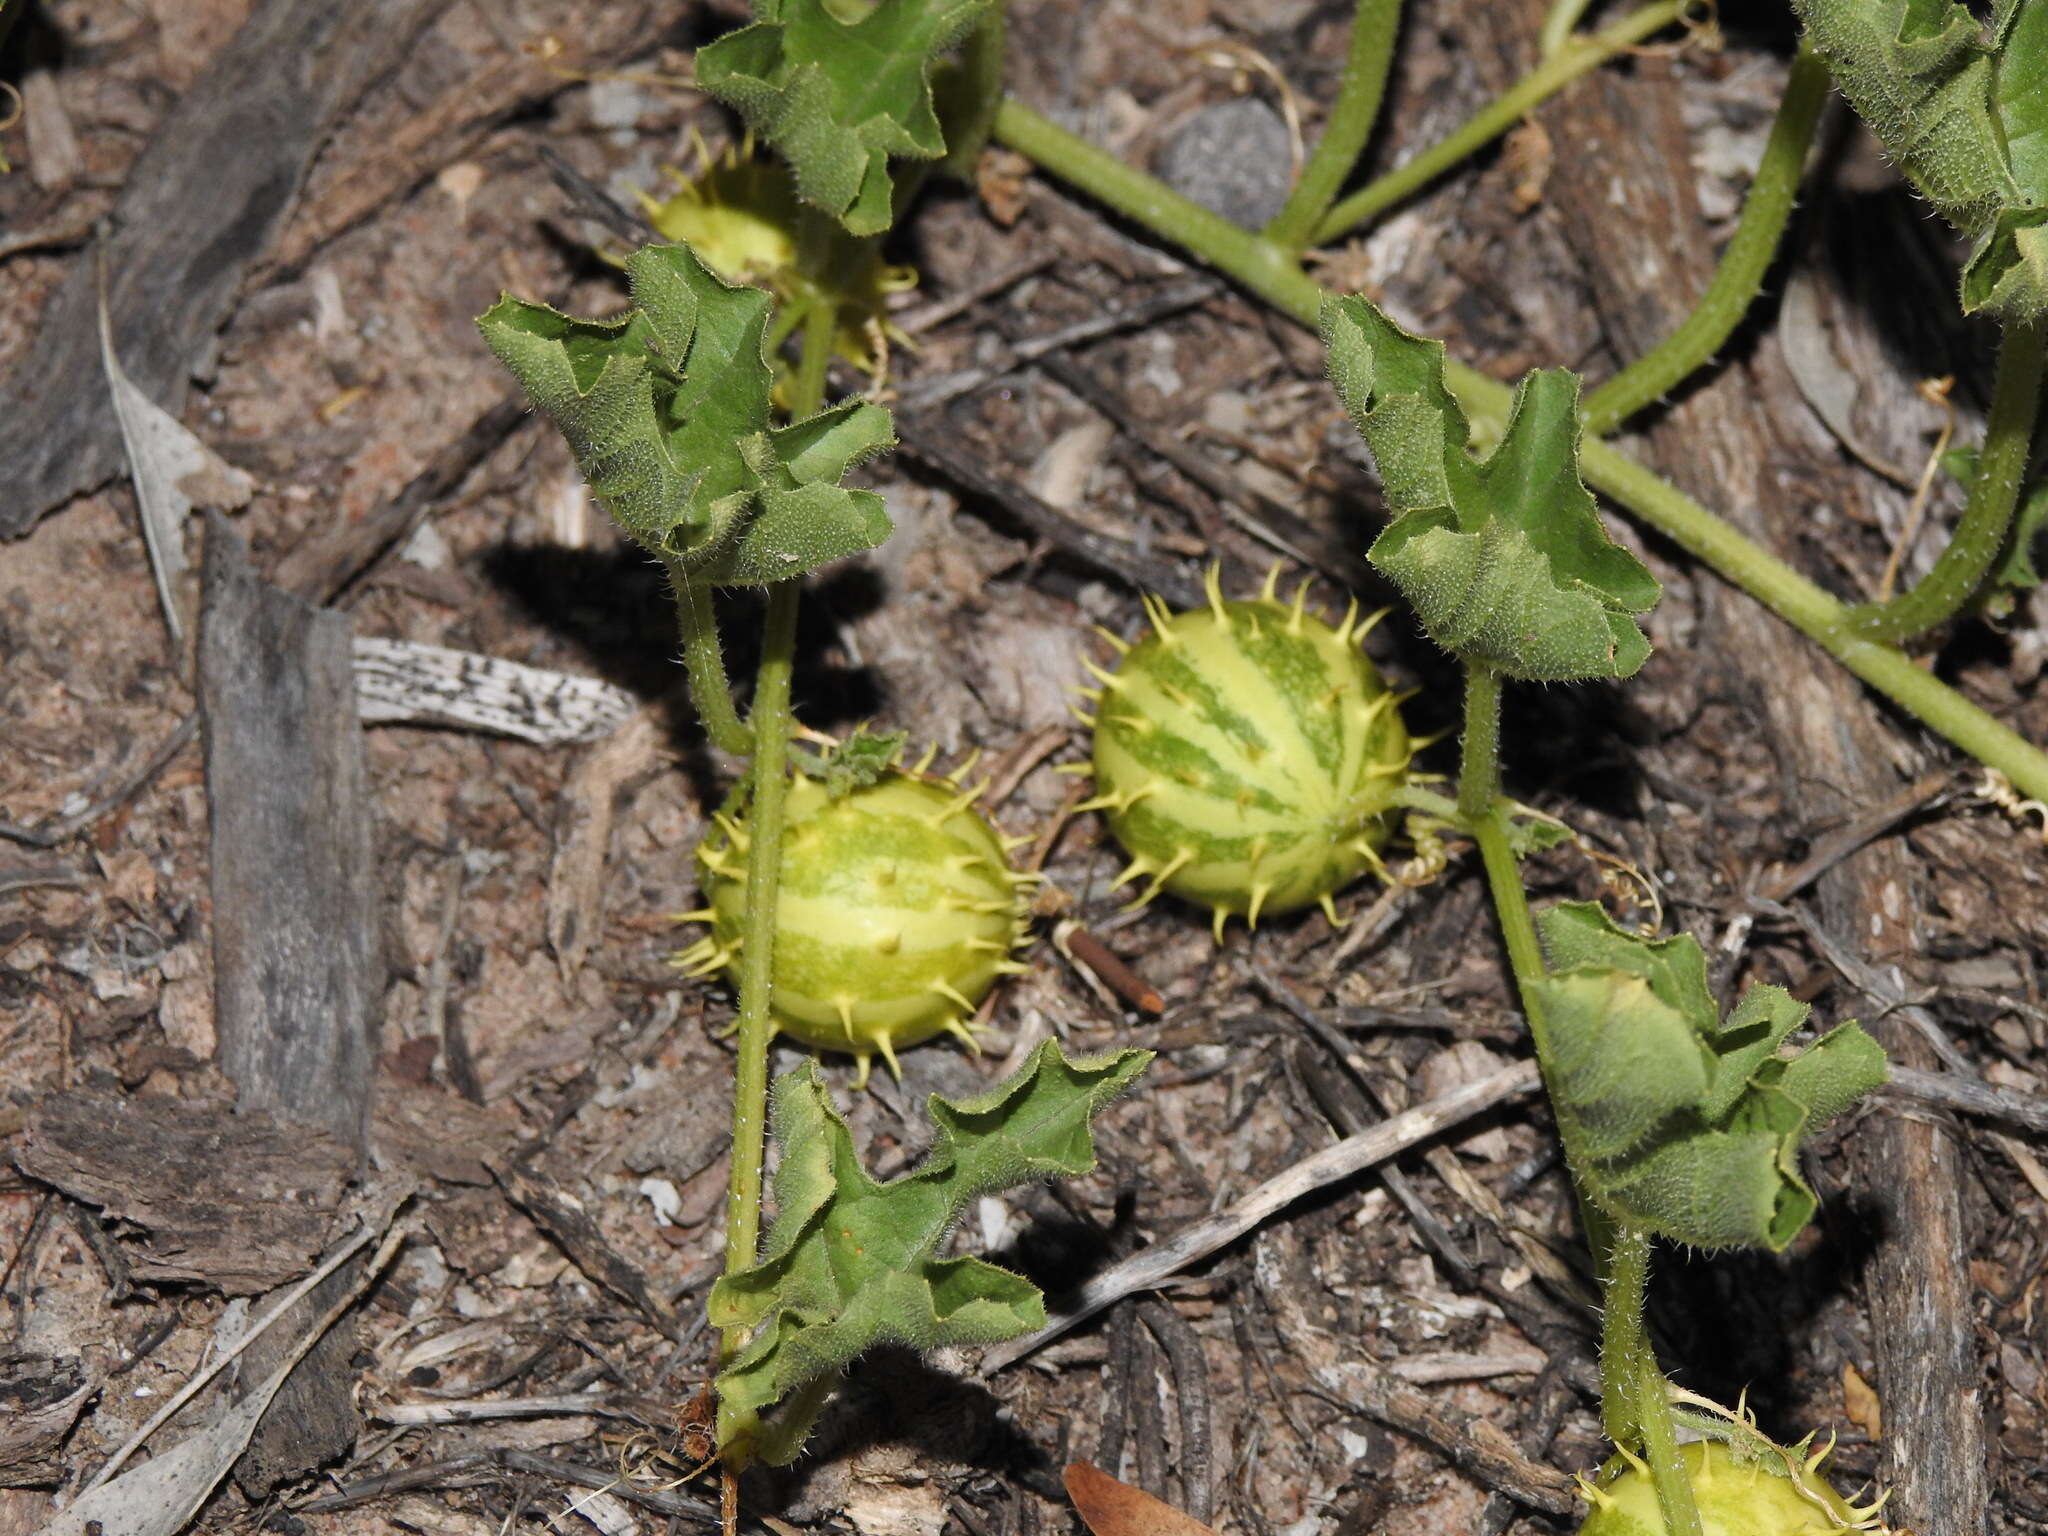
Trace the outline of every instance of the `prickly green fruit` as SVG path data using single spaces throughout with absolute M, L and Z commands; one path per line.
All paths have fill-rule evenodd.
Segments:
M 780 1031 L 809 1046 L 854 1054 L 863 1085 L 875 1053 L 897 1072 L 896 1050 L 949 1031 L 972 1048 L 971 1016 L 998 976 L 1023 969 L 1010 955 L 1025 927 L 1021 892 L 1031 879 L 1009 870 L 1003 841 L 973 804 L 979 791 L 913 771 L 891 770 L 877 781 L 835 797 L 816 780 L 798 776 L 787 794 L 773 967 L 773 1016 Z M 676 956 L 676 964 L 698 975 L 731 965 L 743 943 L 748 823 L 722 814 L 697 851 L 707 907 L 684 918 L 711 924 L 712 934 Z
M 1094 799 L 1131 858 L 1117 884 L 1147 877 L 1141 903 L 1162 889 L 1211 907 L 1219 940 L 1228 915 L 1261 916 L 1319 903 L 1335 922 L 1332 894 L 1366 870 L 1386 875 L 1378 851 L 1388 835 L 1387 812 L 1407 770 L 1411 747 L 1394 696 L 1356 644 L 1370 624 L 1357 624 L 1355 606 L 1335 628 L 1304 609 L 1302 590 L 1290 605 L 1275 598 L 1276 568 L 1257 601 L 1225 601 L 1213 568 L 1207 580 L 1208 606 L 1175 615 L 1148 600 L 1155 633 L 1124 652 L 1114 672 L 1095 667 Z
M 1818 1474 L 1825 1450 L 1807 1459 L 1785 1448 L 1737 1449 L 1717 1441 L 1699 1441 L 1680 1447 L 1680 1458 L 1697 1502 L 1704 1536 L 1840 1536 L 1846 1532 L 1879 1531 L 1876 1505 L 1858 1508 L 1841 1498 Z M 1604 1487 L 1581 1486 L 1593 1508 L 1578 1536 L 1667 1536 L 1647 1467 L 1635 1462 Z

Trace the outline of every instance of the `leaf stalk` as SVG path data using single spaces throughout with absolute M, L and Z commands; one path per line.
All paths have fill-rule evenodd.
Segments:
M 718 631 L 713 593 L 708 587 L 694 584 L 677 561 L 669 565 L 691 701 L 712 743 L 718 750 L 744 759 L 754 748 L 754 735 L 735 707 Z

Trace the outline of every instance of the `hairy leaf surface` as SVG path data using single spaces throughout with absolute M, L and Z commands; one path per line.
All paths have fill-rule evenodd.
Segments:
M 1786 1039 L 1806 1021 L 1809 1009 L 1778 987 L 1755 985 L 1724 1019 L 1712 1003 L 1702 951 L 1689 935 L 1647 941 L 1618 929 L 1595 904 L 1567 904 L 1545 911 L 1537 921 L 1554 974 L 1537 984 L 1550 1044 L 1549 1084 L 1553 1105 L 1581 1184 L 1611 1215 L 1703 1249 L 1755 1245 L 1781 1251 L 1812 1216 L 1816 1202 L 1797 1165 L 1803 1137 L 1886 1079 L 1884 1053 L 1858 1025 L 1846 1022 L 1794 1056 L 1781 1053 Z
M 803 421 L 775 426 L 771 402 L 772 376 L 762 348 L 773 302 L 762 290 L 726 284 L 682 245 L 644 247 L 627 262 L 633 307 L 620 319 L 583 321 L 506 295 L 478 321 L 486 342 L 565 436 L 597 500 L 632 538 L 695 580 L 723 586 L 782 581 L 883 542 L 891 527 L 879 495 L 838 484 L 848 469 L 894 444 L 888 411 L 865 401 L 845 401 Z
M 835 216 L 852 235 L 875 235 L 892 225 L 891 156 L 932 160 L 947 149 L 933 99 L 931 74 L 939 55 L 973 27 L 992 0 L 882 0 L 856 19 L 849 19 L 850 6 L 821 0 L 755 0 L 755 22 L 703 48 L 698 54 L 697 83 L 740 111 L 754 131 L 790 161 L 802 197 Z
M 1401 589 L 1435 642 L 1462 658 L 1481 660 L 1509 676 L 1546 682 L 1629 676 L 1651 649 L 1633 616 L 1653 607 L 1661 589 L 1642 563 L 1608 537 L 1578 471 L 1578 379 L 1564 370 L 1534 371 L 1521 381 L 1504 438 L 1485 460 L 1472 457 L 1468 420 L 1443 383 L 1443 346 L 1406 333 L 1363 297 L 1326 300 L 1321 318 L 1332 380 L 1375 457 L 1393 520 L 1368 552 L 1372 563 Z
M 814 1063 L 778 1078 L 774 1091 L 774 1135 L 782 1156 L 774 1182 L 776 1215 L 757 1266 L 719 1279 L 709 1297 L 711 1324 L 757 1330 L 718 1378 L 722 1441 L 778 1465 L 794 1458 L 823 1399 L 822 1383 L 868 1348 L 893 1341 L 919 1349 L 995 1342 L 1028 1332 L 1044 1323 L 1043 1297 L 1023 1278 L 975 1257 L 936 1257 L 964 1209 L 980 1196 L 1023 1183 L 1089 1171 L 1096 1161 L 1089 1120 L 1140 1074 L 1153 1053 L 1135 1050 L 1075 1062 L 1048 1040 L 1022 1069 L 984 1096 L 957 1102 L 932 1095 L 928 1109 L 939 1130 L 930 1153 L 919 1167 L 883 1185 L 868 1176 Z M 786 1398 L 791 1406 L 769 1421 L 764 1416 Z
M 1911 181 L 1958 228 L 1979 238 L 1962 277 L 1964 311 L 1986 310 L 2010 321 L 2048 313 L 2048 0 L 1997 0 L 1988 28 L 1963 4 L 1950 0 L 1793 0 L 1810 39 L 1843 91 Z

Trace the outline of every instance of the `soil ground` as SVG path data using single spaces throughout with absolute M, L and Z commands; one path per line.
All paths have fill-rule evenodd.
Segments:
M 589 1397 L 645 1405 L 655 1443 L 708 1374 L 711 1337 L 695 1323 L 721 1247 L 730 994 L 668 966 L 697 887 L 691 851 L 731 773 L 687 725 L 662 582 L 588 504 L 560 438 L 528 420 L 464 475 L 401 549 L 355 572 L 340 600 L 359 635 L 433 643 L 618 683 L 644 712 L 640 747 L 544 746 L 420 725 L 367 730 L 385 955 L 373 1171 L 415 1181 L 409 1241 L 345 1328 L 365 1428 L 343 1459 L 259 1499 L 228 1483 L 199 1516 L 204 1530 L 493 1532 L 575 1527 L 570 1489 L 531 1458 L 615 1474 L 634 1419 L 565 1409 L 476 1418 L 481 1399 Z M 976 1238 L 1058 1292 L 1330 1143 L 1360 1079 L 1388 1105 L 1425 1098 L 1526 1053 L 1482 883 L 1469 855 L 1421 890 L 1346 892 L 1342 931 L 1311 912 L 1212 944 L 1205 915 L 1166 900 L 1133 914 L 1109 888 L 1122 860 L 1058 769 L 1086 753 L 1069 707 L 1097 626 L 1136 633 L 1137 591 L 900 459 L 872 470 L 899 530 L 886 548 L 813 583 L 797 695 L 805 722 L 835 732 L 870 718 L 994 769 L 999 822 L 1031 838 L 1077 916 L 1161 994 L 1164 1012 L 1142 1015 L 1045 940 L 993 1004 L 983 1056 L 933 1044 L 845 1101 L 872 1168 L 904 1168 L 921 1147 L 923 1094 L 971 1092 L 1051 1032 L 1082 1050 L 1150 1043 L 1161 1061 L 1103 1120 L 1097 1174 L 982 1204 Z M 1576 1265 L 1577 1233 L 1547 1117 L 1527 1100 L 1457 1130 L 1442 1152 L 1323 1191 L 1171 1283 L 983 1382 L 965 1357 L 864 1363 L 795 1476 L 749 1488 L 750 1511 L 869 1536 L 1020 1536 L 1073 1529 L 1058 1470 L 1080 1458 L 1253 1536 L 1400 1536 L 1569 1525 L 1508 1502 L 1455 1463 L 1492 1427 L 1556 1468 L 1592 1469 L 1603 1447 L 1584 1381 L 1594 1322 L 1570 1289 L 1534 1277 L 1520 1241 Z M 730 117 L 688 84 L 691 45 L 735 20 L 729 9 L 658 6 L 648 35 L 576 76 L 546 62 L 591 25 L 580 0 L 451 5 L 337 125 L 270 254 L 255 264 L 183 419 L 259 488 L 234 521 L 263 569 L 372 515 L 506 391 L 471 322 L 503 289 L 598 314 L 621 300 L 610 238 L 557 190 L 541 147 L 624 197 L 734 138 Z M 1882 888 L 1890 929 L 1848 927 L 1868 851 L 1831 862 L 1833 933 L 1885 967 L 1993 1083 L 2038 1092 L 2048 1061 L 2039 978 L 2048 932 L 2039 835 L 1976 793 L 1981 778 L 1851 687 L 1803 713 L 1772 707 L 1801 642 L 1729 620 L 1748 601 L 1615 518 L 1667 585 L 1650 664 L 1625 687 L 1520 692 L 1506 722 L 1511 792 L 1583 834 L 1536 865 L 1537 897 L 1596 896 L 1702 936 L 1724 985 L 1785 984 L 1831 1021 L 1876 1010 L 1789 916 L 1755 914 L 1747 898 L 1882 799 L 1806 774 L 1788 732 L 1873 731 L 1893 790 L 1938 775 L 1917 809 L 1878 833 L 1910 877 Z M 1328 256 L 1325 271 L 1501 378 L 1540 364 L 1609 374 L 1725 237 L 1783 81 L 1790 37 L 1769 15 L 1728 6 L 1720 46 L 1646 50 L 1546 107 L 1510 141 Z M 1833 123 L 1817 195 L 1756 323 L 1672 412 L 1732 411 L 1746 481 L 1686 461 L 1670 417 L 1631 444 L 1720 506 L 1755 491 L 1746 513 L 1815 578 L 1851 596 L 1874 585 L 1911 497 L 1858 456 L 1919 470 L 1943 418 L 1914 385 L 1950 373 L 1966 434 L 1987 386 L 1982 334 L 1941 325 L 1951 252 L 1850 124 Z M 1185 581 L 1217 559 L 1232 590 L 1256 583 L 1271 554 L 1211 497 L 1015 348 L 1186 287 L 1192 271 L 999 152 L 975 192 L 935 185 L 891 251 L 919 280 L 898 302 L 890 388 L 917 402 L 919 431 Z M 60 1090 L 205 1106 L 235 1094 L 215 1059 L 206 782 L 197 741 L 58 846 L 0 849 L 0 1152 Z M 1286 186 L 1287 106 L 1312 131 L 1342 63 L 1346 8 L 1313 0 L 1017 0 L 1011 88 L 1102 145 L 1259 207 Z M 33 828 L 119 787 L 195 706 L 192 658 L 168 636 L 125 479 L 73 500 L 0 552 L 0 819 Z M 1150 438 L 1183 444 L 1251 506 L 1279 505 L 1318 536 L 1314 602 L 1389 602 L 1358 556 L 1380 519 L 1376 490 L 1309 337 L 1223 285 L 1047 354 L 1092 378 Z M 1665 1256 L 1653 1319 L 1681 1382 L 1750 1407 L 1780 1439 L 1835 1432 L 1840 1481 L 1897 1476 L 1876 1439 L 1890 1402 L 1870 1290 L 1884 1244 L 1856 1158 L 1890 1101 L 1820 1138 L 1808 1159 L 1824 1216 L 1783 1258 Z M 0 229 L 51 232 L 0 257 L 0 368 L 35 368 L 38 317 L 163 115 L 246 14 L 238 0 L 44 0 L 13 45 L 8 78 L 35 77 L 36 137 L 6 134 Z M 0 1496 L 0 1536 L 35 1531 L 248 1314 L 213 1283 L 128 1277 L 150 1238 L 22 1173 L 0 1173 L 0 1354 L 77 1361 L 96 1389 L 44 1465 Z M 1965 1278 L 1999 1532 L 2048 1527 L 2044 1176 L 2021 1140 L 1946 1118 L 1966 1246 L 1939 1256 Z M 1398 165 L 1532 65 L 1542 7 L 1417 0 L 1372 165 Z M 2025 599 L 2006 621 L 1963 625 L 1930 664 L 2035 740 L 2048 735 L 2043 609 Z M 553 1182 L 676 1321 L 633 1306 L 483 1169 L 515 1160 Z M 1399 616 L 1371 642 L 1425 734 L 1456 720 L 1451 675 Z M 1409 1386 L 1438 1432 L 1393 1429 L 1330 1385 L 1359 1360 Z M 1655 143 L 1688 224 L 1640 205 L 1606 133 Z M 455 110 L 474 81 L 511 69 L 518 88 L 483 122 Z M 1617 293 L 1594 245 L 1635 240 L 1639 287 Z M 674 1515 L 598 1501 L 598 1528 L 658 1530 Z M 566 855 L 600 799 L 612 812 L 594 867 Z M 1298 1011 L 1346 1030 L 1348 1068 Z M 388 190 L 345 222 L 336 213 L 365 181 Z M 232 1210 L 238 1166 L 203 1170 Z

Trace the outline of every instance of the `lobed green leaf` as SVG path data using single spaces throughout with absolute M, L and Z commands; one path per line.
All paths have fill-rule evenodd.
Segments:
M 1797 1166 L 1803 1138 L 1886 1079 L 1884 1053 L 1858 1025 L 1846 1022 L 1794 1056 L 1782 1054 L 1786 1039 L 1806 1021 L 1808 1008 L 1778 987 L 1754 986 L 1724 1019 L 1714 1006 L 1699 945 L 1688 935 L 1649 941 L 1622 931 L 1595 904 L 1566 904 L 1544 912 L 1537 922 L 1554 973 L 1536 985 L 1549 1041 L 1546 1069 L 1553 1106 L 1581 1184 L 1610 1214 L 1674 1240 L 1705 1248 L 1759 1246 L 1781 1251 L 1809 1221 L 1816 1203 Z
M 1640 561 L 1608 538 L 1578 471 L 1578 379 L 1564 370 L 1532 372 L 1521 381 L 1504 438 L 1484 461 L 1471 456 L 1468 420 L 1443 383 L 1443 344 L 1410 336 L 1362 296 L 1324 301 L 1321 321 L 1332 380 L 1374 456 L 1394 519 L 1368 552 L 1372 563 L 1401 589 L 1434 641 L 1461 658 L 1482 661 L 1509 676 L 1546 682 L 1629 676 L 1651 649 L 1633 616 L 1653 607 L 1661 589 Z
M 1828 64 L 1836 82 L 1914 185 L 1958 228 L 1979 238 L 1963 274 L 1962 297 L 1964 312 L 1988 311 L 2008 321 L 2048 313 L 2048 0 L 1997 0 L 1988 29 L 1966 5 L 1950 0 L 1793 0 L 1810 41 Z
M 814 1063 L 784 1075 L 774 1088 L 774 1135 L 782 1157 L 773 1183 L 777 1213 L 755 1267 L 720 1278 L 708 1299 L 713 1326 L 756 1330 L 718 1378 L 722 1445 L 781 1465 L 794 1458 L 825 1396 L 821 1384 L 865 1350 L 890 1341 L 919 1349 L 992 1343 L 1028 1332 L 1044 1323 L 1043 1297 L 1026 1280 L 978 1258 L 936 1256 L 966 1206 L 980 1196 L 1023 1183 L 1086 1172 L 1096 1163 L 1089 1120 L 1140 1074 L 1153 1053 L 1133 1050 L 1075 1062 L 1048 1040 L 1023 1068 L 985 1095 L 954 1103 L 934 1094 L 927 1105 L 939 1132 L 923 1164 L 884 1185 L 869 1178 Z
M 773 425 L 772 376 L 763 348 L 773 300 L 761 290 L 725 283 L 682 245 L 644 247 L 626 263 L 633 308 L 614 320 L 582 320 L 506 295 L 477 322 L 487 343 L 565 436 L 597 500 L 632 538 L 694 580 L 716 585 L 764 584 L 785 580 L 881 543 L 892 530 L 880 496 L 837 483 L 850 468 L 894 444 L 888 411 L 867 401 L 847 401 L 788 426 Z
M 974 25 L 993 0 L 881 0 L 865 10 L 854 0 L 755 0 L 755 22 L 706 46 L 697 55 L 697 84 L 739 110 L 757 135 L 771 144 L 792 164 L 801 197 L 836 217 L 851 234 L 879 234 L 893 223 L 890 156 L 935 160 L 947 150 L 933 98 L 931 74 L 938 57 Z

